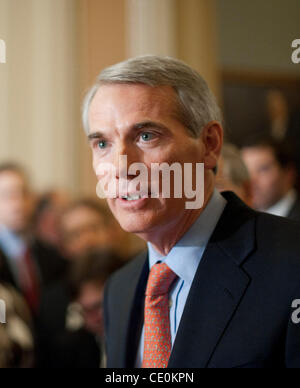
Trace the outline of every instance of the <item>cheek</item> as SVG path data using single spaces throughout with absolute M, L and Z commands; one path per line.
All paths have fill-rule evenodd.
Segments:
M 113 215 L 117 220 L 118 218 L 118 217 L 116 205 L 116 200 L 112 199 L 107 199 L 107 204 L 111 211 Z
M 266 180 L 266 184 L 269 186 L 275 186 L 280 182 L 281 178 L 279 174 L 275 171 L 272 172 L 267 176 Z
M 97 171 L 99 168 L 100 161 L 98 156 L 97 155 L 95 151 L 93 151 L 92 156 L 92 162 L 94 171 L 97 176 Z
M 166 144 L 162 147 L 153 148 L 144 154 L 144 160 L 145 164 L 150 165 L 153 163 L 167 163 L 171 164 L 175 162 L 181 162 L 179 163 L 188 162 L 193 162 L 198 161 L 201 157 L 202 153 L 199 146 L 192 143 L 189 138 L 184 137 L 173 141 L 169 144 Z

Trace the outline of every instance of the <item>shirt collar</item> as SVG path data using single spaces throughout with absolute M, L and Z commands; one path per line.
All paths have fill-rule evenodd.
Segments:
M 277 203 L 266 211 L 268 213 L 276 216 L 287 217 L 289 214 L 296 201 L 297 197 L 297 195 L 296 190 L 292 189 L 294 190 L 289 191 L 287 195 L 284 197 Z
M 198 267 L 208 242 L 223 212 L 227 202 L 223 196 L 216 190 L 215 190 L 212 197 L 204 210 L 196 221 L 188 231 L 181 239 L 171 250 L 167 256 L 163 256 L 155 250 L 151 243 L 148 243 L 149 259 L 150 268 L 159 261 L 165 262 L 178 277 L 191 284 L 193 280 Z
M 5 225 L 0 225 L 0 246 L 2 249 L 5 255 L 12 259 L 17 259 L 23 256 L 25 251 L 26 251 L 26 244 L 23 238 L 10 231 L 7 227 L 3 226 Z

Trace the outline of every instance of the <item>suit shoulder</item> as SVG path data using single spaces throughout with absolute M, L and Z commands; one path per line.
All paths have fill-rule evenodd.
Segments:
M 274 216 L 263 213 L 257 213 L 257 227 L 256 234 L 258 253 L 271 263 L 274 269 L 280 269 L 284 270 L 286 268 L 292 275 L 293 271 L 295 275 L 300 276 L 300 223 L 286 218 Z
M 128 282 L 135 278 L 141 271 L 143 267 L 145 264 L 147 257 L 147 251 L 143 251 L 138 255 L 127 263 L 127 264 L 117 271 L 112 275 L 110 277 L 108 280 L 109 285 L 112 286 L 115 284 L 121 284 L 124 282 Z
M 300 201 L 298 197 L 297 200 L 291 210 L 288 217 L 289 217 L 289 219 L 300 222 Z
M 275 216 L 265 213 L 257 212 L 257 219 L 258 237 L 260 237 L 267 241 L 268 241 L 268 236 L 271 236 L 274 243 L 274 237 L 280 238 L 281 242 L 295 242 L 299 247 L 300 229 L 300 223 L 297 221 L 282 217 Z

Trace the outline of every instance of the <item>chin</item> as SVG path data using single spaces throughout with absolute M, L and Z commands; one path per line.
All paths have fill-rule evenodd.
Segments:
M 140 224 L 139 222 L 133 223 L 124 222 L 120 222 L 120 225 L 122 229 L 126 232 L 136 234 L 140 234 L 145 233 L 150 229 L 148 225 Z
M 120 218 L 116 217 L 120 225 L 123 230 L 129 233 L 137 234 L 141 234 L 149 232 L 151 229 L 155 228 L 155 225 L 159 225 L 158 220 L 156 223 L 154 219 L 150 220 L 145 219 L 143 216 L 139 216 L 136 214 L 132 215 L 127 216 L 129 217 L 122 217 Z

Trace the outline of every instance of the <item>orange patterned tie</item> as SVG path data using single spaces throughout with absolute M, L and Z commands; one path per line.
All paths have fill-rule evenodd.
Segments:
M 144 349 L 143 368 L 167 368 L 172 346 L 171 341 L 169 309 L 169 291 L 177 276 L 165 263 L 160 263 L 154 265 L 151 269 L 146 291 L 145 306 L 145 318 Z

